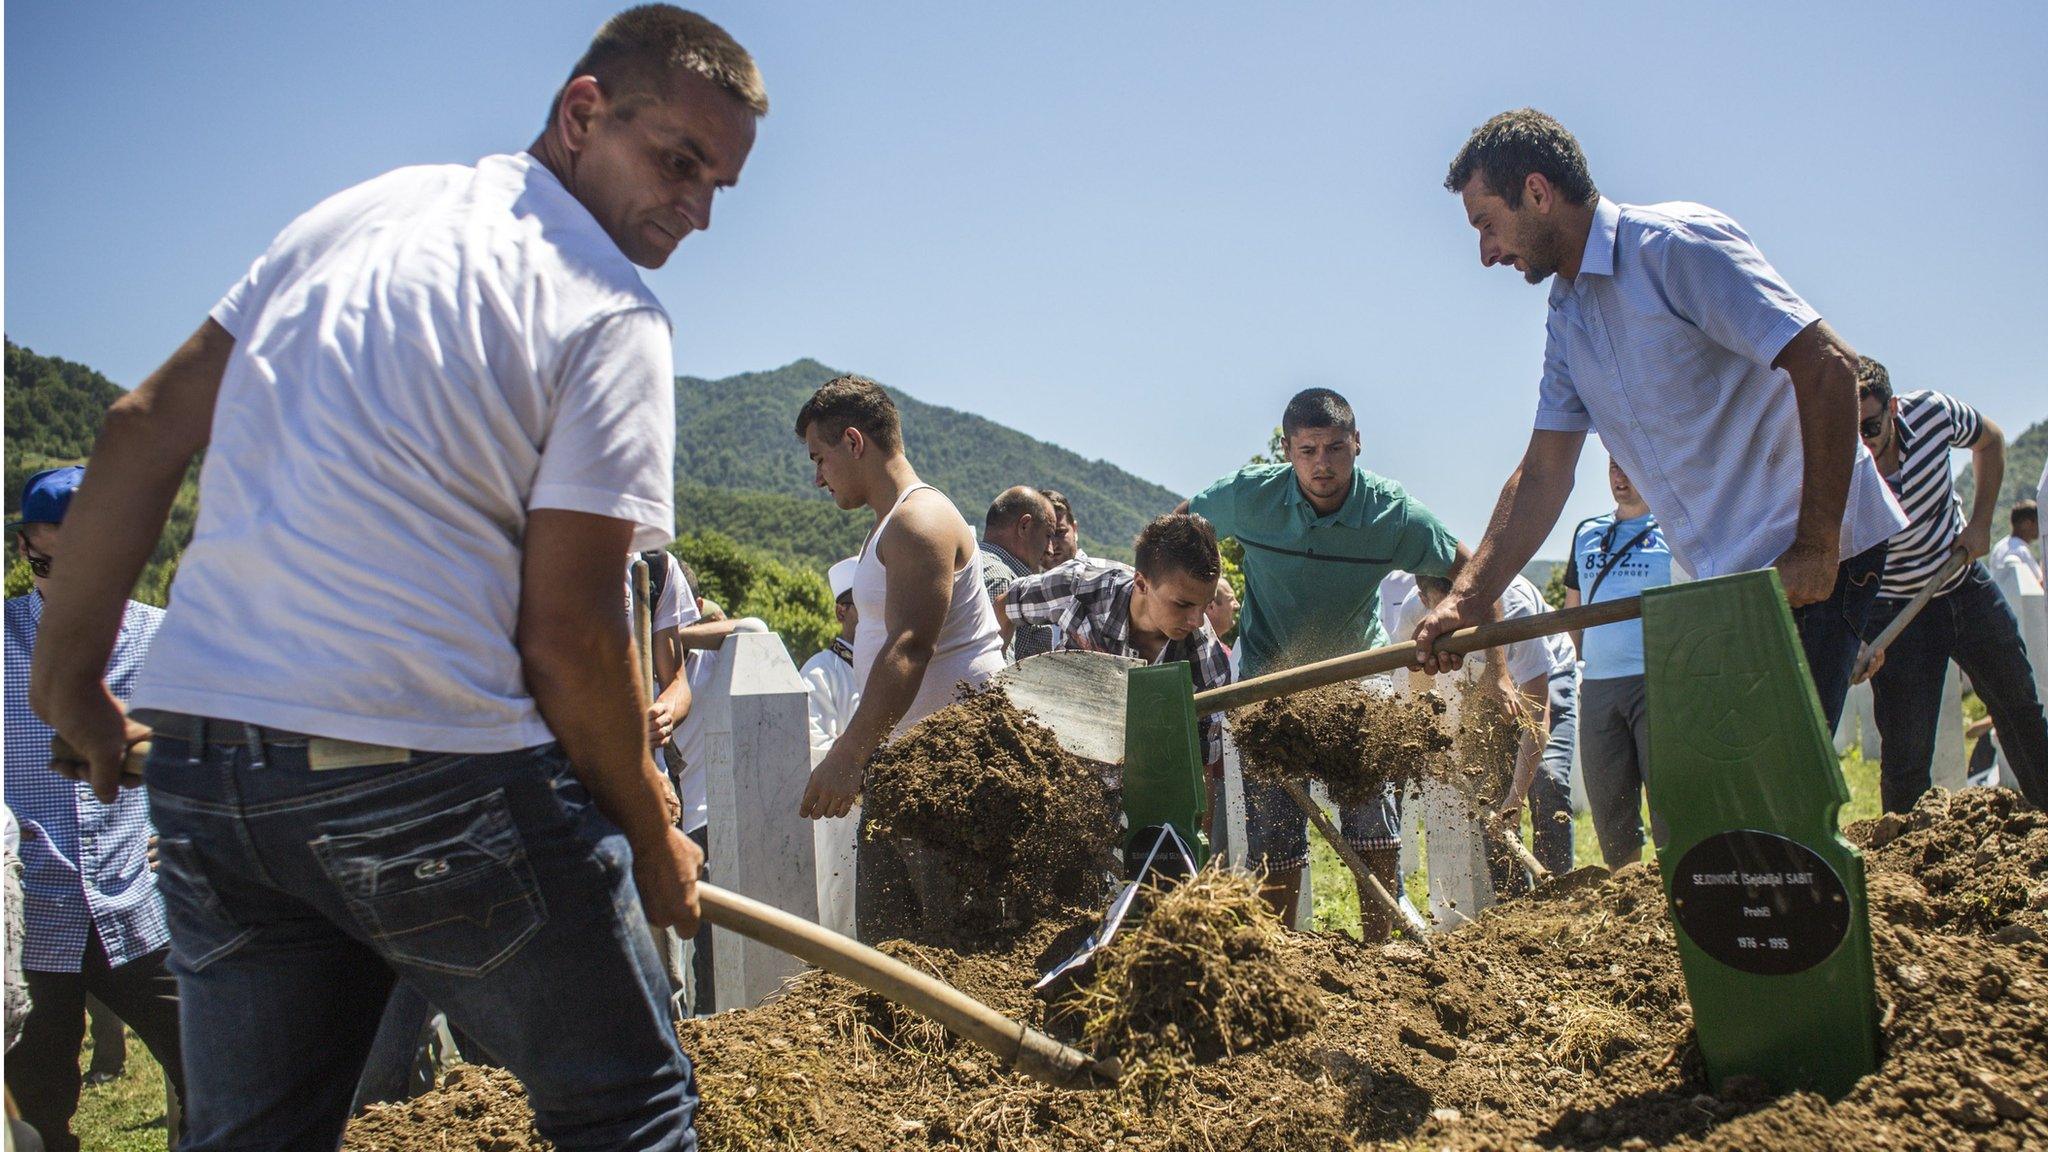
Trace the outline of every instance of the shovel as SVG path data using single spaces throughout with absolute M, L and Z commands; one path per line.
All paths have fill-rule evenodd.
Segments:
M 1873 674 L 1873 665 L 1896 638 L 1928 604 L 1934 596 L 1962 568 L 1970 562 L 1968 554 L 1959 547 L 1953 550 L 1936 573 L 1875 639 L 1861 646 L 1855 660 L 1851 684 L 1860 684 Z
M 999 673 L 994 682 L 1017 707 L 1035 715 L 1069 752 L 1102 763 L 1125 762 L 1128 770 L 1151 758 L 1146 749 L 1126 749 L 1127 699 L 1144 699 L 1150 707 L 1157 698 L 1149 694 L 1140 698 L 1131 668 L 1142 662 L 1098 653 L 1071 651 L 1031 657 Z M 1409 641 L 1292 668 L 1192 695 L 1195 716 L 1207 715 L 1348 680 L 1417 665 L 1415 642 Z M 1438 651 L 1463 654 L 1568 631 L 1639 618 L 1640 599 L 1633 597 L 1468 627 L 1438 639 Z M 1425 927 L 1414 912 L 1403 907 L 1372 873 L 1298 784 L 1283 785 L 1296 804 L 1331 844 L 1367 894 L 1421 943 Z M 1498 829 L 1496 836 L 1539 881 L 1549 874 L 1518 839 Z M 1157 718 L 1132 716 L 1133 725 Z
M 1113 764 L 1125 757 L 1126 671 L 1139 661 L 1092 652 L 1064 651 L 1029 658 L 1001 671 L 993 682 L 1018 708 L 1030 712 L 1053 732 L 1061 745 L 1080 757 Z M 1194 694 L 1195 715 L 1202 716 L 1374 674 L 1418 666 L 1413 640 L 1283 670 Z M 1551 635 L 1639 618 L 1641 601 L 1635 596 L 1468 627 L 1437 639 L 1436 650 L 1460 655 Z
M 779 909 L 701 881 L 697 886 L 701 916 L 708 922 L 782 951 L 859 985 L 888 1000 L 927 1017 L 1033 1079 L 1055 1087 L 1084 1088 L 1114 1085 L 1121 1073 L 1120 1061 L 1113 1058 L 1099 1061 L 966 995 L 956 988 L 893 957 Z M 82 769 L 81 757 L 59 737 L 52 738 L 53 767 L 60 762 Z M 150 742 L 141 741 L 129 747 L 125 764 L 138 776 L 150 752 Z

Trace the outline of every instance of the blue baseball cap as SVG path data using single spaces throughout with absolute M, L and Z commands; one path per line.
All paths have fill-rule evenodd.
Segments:
M 24 486 L 19 517 L 6 526 L 6 531 L 13 532 L 31 524 L 61 524 L 71 499 L 83 479 L 85 467 L 75 465 L 44 470 L 31 476 Z

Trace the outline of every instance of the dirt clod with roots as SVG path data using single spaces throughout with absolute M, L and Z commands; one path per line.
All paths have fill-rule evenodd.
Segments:
M 1403 942 L 1368 948 L 1342 936 L 1281 933 L 1272 938 L 1272 962 L 1311 989 L 1308 1020 L 1292 1033 L 1215 1057 L 1194 1056 L 1168 1076 L 1093 1092 L 1047 1088 L 1007 1070 L 983 1051 L 845 981 L 809 971 L 764 1006 L 684 1023 L 683 1046 L 696 1060 L 703 1101 L 696 1120 L 707 1152 L 745 1149 L 1198 1152 L 1357 1149 L 1523 1152 L 1530 1149 L 1669 1149 L 1762 1152 L 2048 1149 L 2048 820 L 2006 791 L 1933 792 L 1913 813 L 1855 824 L 1846 834 L 1865 851 L 1884 1052 L 1881 1066 L 1836 1101 L 1736 1078 L 1716 1090 L 1703 1076 L 1662 883 L 1654 868 L 1634 864 L 1610 876 L 1584 869 L 1440 937 L 1429 954 Z M 1051 916 L 989 951 L 893 944 L 885 949 L 1011 1015 L 1085 1044 L 1074 1025 L 1029 992 L 1036 975 L 1067 954 L 1088 924 L 1078 911 L 1070 922 Z M 403 1105 L 383 1106 L 352 1127 L 346 1147 L 361 1152 L 408 1148 L 503 1152 L 537 1146 L 507 1123 L 506 1076 L 490 1073 Z
M 951 910 L 951 930 L 972 936 L 1013 930 L 1052 909 L 1106 899 L 1120 833 L 1108 786 L 1096 768 L 1062 748 L 1049 730 L 996 691 L 974 694 L 929 716 L 872 756 L 862 792 L 869 839 L 903 839 L 920 847 L 931 867 L 944 869 L 961 906 Z
M 1095 960 L 1094 977 L 1060 1005 L 1057 1014 L 1078 1018 L 1086 1045 L 1097 1057 L 1119 1057 L 1127 1077 L 1166 1082 L 1193 1065 L 1249 1051 L 1303 1030 L 1319 1008 L 1314 986 L 1282 961 L 1286 933 L 1259 895 L 1257 879 L 1247 874 L 1209 868 L 1162 892 L 1147 892 L 1143 917 L 1127 924 Z
M 1394 694 L 1349 681 L 1250 705 L 1231 713 L 1232 731 L 1246 772 L 1271 779 L 1311 779 L 1322 782 L 1333 800 L 1345 805 L 1377 799 L 1389 785 L 1401 789 L 1443 769 L 1444 754 L 1452 747 L 1452 737 L 1443 730 L 1444 700 L 1432 693 Z

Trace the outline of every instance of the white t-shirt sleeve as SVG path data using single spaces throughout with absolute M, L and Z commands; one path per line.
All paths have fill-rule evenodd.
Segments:
M 239 342 L 244 339 L 256 291 L 256 286 L 269 258 L 267 253 L 255 260 L 245 275 L 235 283 L 209 313 L 210 317 Z
M 698 619 L 694 595 L 688 586 L 679 564 L 673 555 L 667 555 L 667 572 L 662 591 L 653 613 L 652 626 L 656 633 L 665 629 L 679 628 Z
M 1510 678 L 1518 686 L 1534 679 L 1547 679 L 1553 670 L 1552 651 L 1543 638 L 1537 638 L 1507 645 L 1507 665 Z M 1517 578 L 1499 600 L 1501 620 L 1506 620 L 1537 615 L 1541 609 L 1523 588 L 1521 579 Z
M 629 548 L 635 552 L 664 546 L 674 538 L 673 481 L 675 435 L 671 335 L 666 317 L 656 308 L 633 308 L 598 321 L 573 341 L 563 356 L 552 418 L 527 508 L 569 510 L 629 521 L 638 526 Z

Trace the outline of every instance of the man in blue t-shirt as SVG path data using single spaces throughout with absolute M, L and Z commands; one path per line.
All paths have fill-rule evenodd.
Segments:
M 1611 870 L 1639 859 L 1643 841 L 1640 813 L 1646 786 L 1648 732 L 1641 622 L 1630 620 L 1572 633 L 1583 662 L 1578 723 L 1584 785 L 1605 865 Z M 1616 511 L 1587 519 L 1575 529 L 1571 565 L 1565 576 L 1567 607 L 1621 599 L 1671 582 L 1671 555 L 1655 517 L 1618 463 L 1609 461 L 1609 484 L 1616 503 Z M 1664 843 L 1663 823 L 1652 809 L 1651 824 L 1656 843 Z

